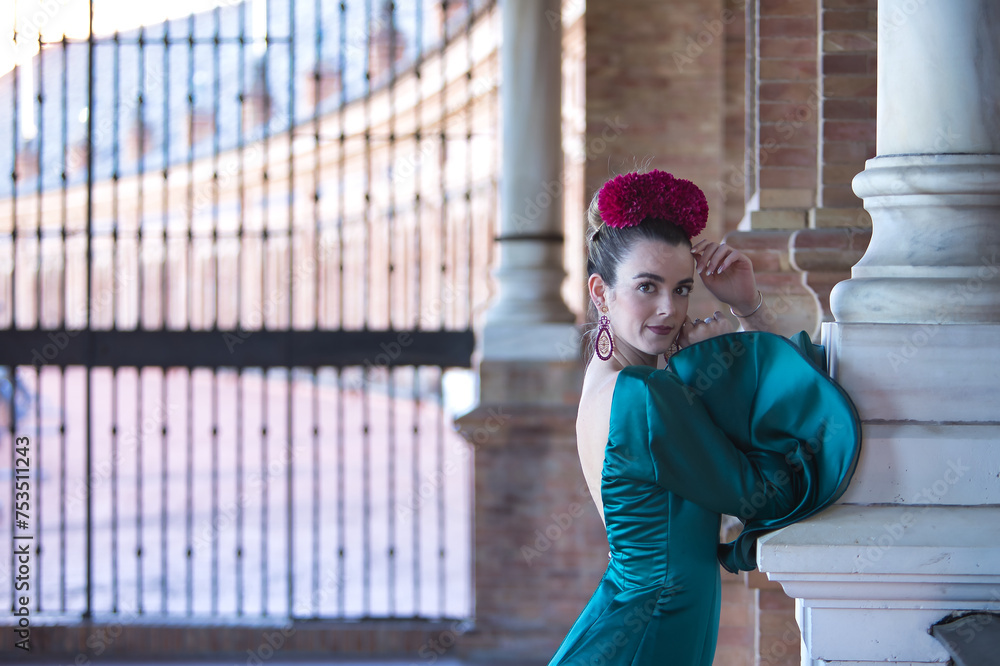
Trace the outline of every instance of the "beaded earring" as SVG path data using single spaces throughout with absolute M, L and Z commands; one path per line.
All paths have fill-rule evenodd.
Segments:
M 663 354 L 664 362 L 668 363 L 673 355 L 680 351 L 680 346 L 675 339 L 671 344 L 670 348 Z
M 613 340 L 610 329 L 610 322 L 607 316 L 602 314 L 599 321 L 599 328 L 595 343 L 595 354 L 602 360 L 608 360 L 611 358 L 614 348 Z M 607 307 L 602 305 L 601 309 L 602 313 L 607 312 Z

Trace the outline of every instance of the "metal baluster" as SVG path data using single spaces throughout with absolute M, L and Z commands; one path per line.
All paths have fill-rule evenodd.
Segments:
M 60 545 L 59 560 L 60 582 L 60 612 L 65 614 L 67 610 L 66 537 L 67 518 L 66 513 L 66 476 L 67 444 L 66 439 L 67 377 L 64 365 L 60 371 L 61 398 L 60 403 L 60 501 L 59 515 L 60 519 Z M 68 275 L 68 256 L 66 227 L 68 222 L 68 178 L 66 160 L 61 161 L 60 204 L 61 263 L 62 271 L 58 292 L 59 302 L 58 308 L 63 328 L 69 328 L 67 286 Z M 65 157 L 68 153 L 68 41 L 65 34 L 61 41 L 61 86 L 62 90 L 61 135 L 61 154 Z
M 311 596 L 312 616 L 315 620 L 320 615 L 319 604 L 322 595 L 320 590 L 319 573 L 320 569 L 319 565 L 320 557 L 319 543 L 320 529 L 320 473 L 321 465 L 319 443 L 319 418 L 320 412 L 318 378 L 318 369 L 312 368 L 311 373 L 312 423 L 312 473 L 312 567 Z
M 422 503 L 420 493 L 420 446 L 421 440 L 420 417 L 422 409 L 420 391 L 420 383 L 421 369 L 418 365 L 414 370 L 413 399 L 413 415 L 411 445 L 412 453 L 412 491 L 411 489 L 413 556 L 414 560 L 413 571 L 414 603 L 414 615 L 421 616 L 421 567 L 420 512 Z
M 267 537 L 268 529 L 268 512 L 269 492 L 268 463 L 267 412 L 269 385 L 267 368 L 263 368 L 261 375 L 261 416 L 262 420 L 260 445 L 261 457 L 261 538 L 260 542 L 262 583 L 261 590 L 261 616 L 267 616 L 268 600 L 268 541 Z
M 448 158 L 448 140 L 447 133 L 448 121 L 445 94 L 442 92 L 440 105 L 441 145 L 441 161 L 442 167 L 439 172 L 440 200 L 440 209 L 439 250 L 441 258 L 441 279 L 439 297 L 443 303 L 449 303 L 443 292 L 448 278 L 448 206 L 449 202 L 448 187 L 444 165 Z M 436 511 L 437 515 L 438 569 L 437 603 L 435 607 L 435 615 L 442 616 L 444 592 L 443 493 L 439 491 L 437 495 Z M 448 26 L 448 0 L 441 0 L 441 13 L 443 20 L 441 50 L 441 80 L 445 86 L 447 79 L 447 71 L 445 53 L 449 41 Z M 440 468 L 443 451 L 443 404 L 439 401 L 434 406 L 436 416 L 435 447 L 437 464 Z M 439 327 L 442 331 L 449 326 L 448 316 L 449 308 L 442 307 Z M 440 386 L 441 368 L 435 370 L 436 383 Z M 455 280 L 455 265 L 453 261 L 450 279 Z
M 436 494 L 437 500 L 437 513 L 438 523 L 437 527 L 438 541 L 438 570 L 439 578 L 437 616 L 445 616 L 446 567 L 445 526 L 445 494 L 443 485 Z M 442 386 L 442 381 L 443 368 L 437 368 L 435 385 L 437 402 L 438 426 L 436 435 L 437 465 L 435 478 L 443 479 L 444 439 L 445 427 L 445 413 Z
M 236 329 L 246 330 L 243 324 L 243 269 L 244 247 L 243 219 L 247 209 L 244 172 L 245 156 L 245 142 L 243 116 L 243 109 L 246 102 L 246 20 L 248 3 L 244 2 L 239 7 L 238 90 L 239 112 L 237 116 L 237 212 L 236 301 L 235 305 Z M 237 616 L 242 617 L 244 613 L 244 513 L 243 508 L 245 503 L 243 478 L 244 458 L 244 389 L 246 378 L 243 368 L 237 368 L 236 420 L 237 515 L 236 526 L 236 570 Z
M 120 120 L 121 96 L 120 85 L 121 81 L 120 34 L 116 31 L 113 36 L 112 129 L 112 243 L 110 256 L 111 262 L 111 330 L 118 329 L 119 304 L 117 291 L 118 253 L 119 249 L 118 234 L 121 221 L 119 216 L 120 184 Z M 118 482 L 117 474 L 118 460 L 118 407 L 117 400 L 118 368 L 111 368 L 111 447 L 112 451 L 111 470 L 111 564 L 112 612 L 117 613 L 119 589 L 118 572 Z M 96 150 L 96 145 L 90 143 L 90 150 Z
M 195 323 L 194 300 L 194 285 L 195 261 L 194 238 L 195 204 L 194 184 L 195 180 L 194 158 L 194 100 L 195 92 L 194 83 L 195 63 L 194 42 L 195 28 L 194 13 L 188 16 L 188 31 L 187 38 L 188 48 L 187 87 L 188 136 L 187 167 L 188 171 L 186 203 L 187 215 L 187 235 L 185 247 L 185 266 L 184 277 L 185 293 L 185 316 L 184 329 L 189 331 L 193 329 Z M 189 557 L 188 587 L 191 585 L 190 562 L 191 554 Z
M 59 427 L 60 457 L 59 492 L 60 499 L 59 516 L 60 545 L 59 550 L 59 564 L 60 580 L 59 584 L 60 612 L 64 614 L 67 612 L 66 589 L 66 506 L 67 502 L 66 491 L 66 422 L 65 418 L 67 403 L 67 391 L 66 387 L 67 379 L 65 367 L 59 367 L 60 397 Z
M 421 586 L 420 509 L 419 494 L 420 430 L 419 424 L 420 410 L 420 367 L 415 367 L 413 374 L 413 416 L 411 440 L 412 462 L 411 474 L 412 478 L 411 500 L 412 510 L 413 592 L 414 615 L 419 615 L 421 606 Z M 422 187 L 422 160 L 421 165 L 415 166 L 414 171 L 414 292 L 410 300 L 415 304 L 414 328 L 419 330 L 423 327 L 421 301 L 422 297 L 421 280 L 423 268 L 422 255 L 422 247 L 423 201 L 421 197 Z M 422 77 L 422 66 L 424 55 L 424 0 L 418 0 L 416 18 L 416 55 L 415 76 L 419 84 Z M 415 108 L 416 125 L 414 143 L 417 154 L 422 155 L 423 132 L 421 123 L 423 108 L 422 87 L 418 85 L 418 95 Z
M 339 27 L 338 68 L 341 84 L 338 114 L 339 141 L 338 146 L 338 210 L 337 223 L 338 245 L 338 262 L 339 312 L 338 321 L 340 328 L 345 328 L 346 300 L 345 274 L 345 234 L 346 200 L 345 196 L 346 146 L 345 118 L 347 73 L 346 62 L 347 30 L 346 3 L 341 1 L 339 5 Z M 346 561 L 345 476 L 346 472 L 345 457 L 344 394 L 343 367 L 336 367 L 337 423 L 336 438 L 337 458 L 337 498 L 338 580 L 346 580 Z M 338 588 L 338 612 L 342 618 L 346 613 L 346 583 Z
M 289 17 L 288 60 L 288 126 L 287 133 L 289 145 L 288 170 L 288 216 L 286 233 L 288 258 L 287 266 L 288 304 L 287 312 L 288 318 L 287 326 L 289 330 L 295 330 L 295 281 L 293 277 L 293 266 L 295 255 L 293 233 L 295 217 L 295 171 L 294 166 L 295 154 L 292 148 L 296 123 L 295 86 L 295 37 L 296 31 L 295 14 L 296 0 L 288 2 Z M 286 511 L 287 613 L 291 618 L 294 614 L 294 509 L 293 411 L 293 367 L 287 367 L 285 373 L 287 381 L 286 388 Z
M 39 55 L 38 60 L 37 93 L 35 97 L 38 103 L 36 131 L 37 149 L 36 198 L 36 226 L 38 259 L 36 318 L 36 328 L 41 329 L 43 325 L 42 318 L 44 267 L 42 233 L 42 201 L 44 164 L 44 114 L 44 96 L 42 87 L 44 83 L 44 72 L 41 31 L 39 30 L 37 37 Z M 36 472 L 36 497 L 34 508 L 37 517 L 35 547 L 37 567 L 40 572 L 44 569 L 42 544 L 43 506 L 41 453 L 43 449 L 41 433 L 42 413 L 41 407 L 42 385 L 42 366 L 37 366 L 36 371 L 35 411 L 36 419 L 36 448 L 34 456 L 38 461 Z M 41 603 L 43 595 L 43 577 L 39 575 L 36 587 L 36 612 L 40 613 L 42 609 Z
M 136 368 L 136 415 L 137 419 L 136 446 L 136 479 L 135 483 L 136 501 L 136 578 L 137 582 L 136 599 L 137 614 L 142 616 L 144 612 L 143 559 L 143 514 L 144 510 L 142 486 L 143 474 L 143 440 L 145 436 L 145 430 L 143 418 L 143 368 Z
M 94 0 L 88 0 L 89 10 L 88 51 L 88 98 L 87 131 L 87 208 L 86 215 L 87 221 L 86 244 L 86 298 L 85 329 L 90 329 L 92 325 L 91 313 L 92 297 L 92 245 L 94 213 L 94 174 L 95 158 L 94 125 L 96 96 L 95 91 L 96 68 L 95 64 L 96 48 L 96 40 L 94 32 Z M 89 620 L 93 615 L 93 497 L 91 483 L 93 467 L 92 414 L 92 350 L 89 355 L 86 373 L 87 378 L 85 392 L 85 436 L 86 456 L 85 469 L 87 506 L 86 511 L 86 607 L 83 617 Z
M 474 102 L 473 89 L 473 63 L 472 30 L 474 21 L 473 0 L 466 0 L 467 17 L 465 29 L 466 41 L 467 70 L 466 75 L 466 130 L 465 134 L 466 142 L 466 175 L 465 192 L 466 222 L 465 229 L 468 241 L 467 246 L 467 295 L 465 301 L 467 309 L 466 320 L 467 327 L 471 328 L 473 324 L 473 297 L 474 277 L 473 273 L 474 245 L 474 223 L 472 211 L 472 191 L 473 187 L 472 174 L 472 163 L 473 111 Z
M 271 14 L 270 2 L 265 4 L 265 29 L 264 42 L 265 46 L 262 63 L 262 86 L 265 104 L 263 133 L 262 212 L 263 241 L 262 246 L 260 306 L 261 318 L 261 329 L 267 329 L 265 306 L 267 295 L 268 252 L 270 244 L 270 151 L 272 104 L 270 93 L 269 72 L 270 68 Z M 268 558 L 267 546 L 268 542 L 269 492 L 268 463 L 269 441 L 267 437 L 267 397 L 270 391 L 269 368 L 264 367 L 263 374 L 264 389 L 262 392 L 265 402 L 261 412 L 265 419 L 261 449 L 262 459 L 262 533 L 261 540 L 262 562 L 262 614 L 266 616 L 269 601 Z
M 118 442 L 118 383 L 120 379 L 119 368 L 112 368 L 110 385 L 111 397 L 111 448 L 112 452 L 111 469 L 111 508 L 112 512 L 111 525 L 112 609 L 113 614 L 118 612 L 119 587 L 118 574 Z
M 313 331 L 320 329 L 321 296 L 325 293 L 321 288 L 321 276 L 326 276 L 326 271 L 321 269 L 320 261 L 326 262 L 325 256 L 320 257 L 319 248 L 322 237 L 320 206 L 322 175 L 322 154 L 320 140 L 320 121 L 319 110 L 322 99 L 323 14 L 321 0 L 314 0 L 315 29 L 314 33 L 315 59 L 313 89 L 313 126 L 314 148 L 313 181 L 313 238 L 314 294 Z M 314 367 L 311 371 L 312 428 L 312 542 L 311 601 L 313 618 L 319 618 L 320 588 L 320 505 L 321 501 L 320 484 L 319 417 L 320 413 L 318 377 L 319 369 Z
M 237 596 L 236 605 L 236 614 L 241 618 L 244 612 L 243 561 L 244 514 L 243 509 L 246 500 L 244 496 L 243 475 L 244 459 L 243 436 L 244 427 L 243 420 L 244 416 L 243 409 L 245 376 L 242 368 L 237 368 L 236 373 L 236 496 L 236 592 Z
M 363 246 L 366 267 L 364 283 L 363 326 L 367 331 L 371 322 L 371 285 L 375 268 L 372 261 L 372 157 L 372 116 L 371 112 L 372 92 L 372 77 L 371 66 L 373 10 L 371 0 L 365 0 L 366 35 L 365 94 L 364 98 L 365 136 L 365 198 L 363 224 Z M 362 417 L 362 466 L 363 542 L 363 597 L 362 602 L 363 614 L 370 615 L 371 608 L 371 447 L 369 420 L 369 392 L 371 385 L 371 367 L 363 367 L 362 373 L 361 409 Z
M 396 611 L 395 597 L 396 573 L 396 531 L 394 503 L 395 495 L 395 436 L 394 403 L 395 397 L 393 368 L 390 360 L 386 365 L 388 400 L 387 408 L 388 412 L 388 514 L 388 615 L 394 615 Z M 395 147 L 395 113 L 396 45 L 395 3 L 390 0 L 388 4 L 389 16 L 389 51 L 388 55 L 389 69 L 388 103 L 389 107 L 389 141 L 387 161 L 390 166 L 391 179 L 395 177 L 394 169 Z M 388 274 L 386 279 L 387 289 L 387 319 L 389 330 L 394 329 L 393 306 L 393 284 L 395 269 L 393 260 L 395 201 L 393 181 L 387 183 L 388 205 L 387 230 Z
M 194 449 L 193 445 L 194 433 L 194 400 L 193 396 L 194 386 L 193 368 L 186 368 L 186 394 L 187 398 L 185 480 L 186 497 L 185 516 L 186 570 L 186 614 L 189 616 L 193 615 L 193 463 Z
M 36 462 L 35 476 L 34 511 L 36 517 L 35 528 L 35 552 L 38 572 L 43 571 L 42 552 L 43 519 L 42 502 L 42 453 L 44 449 L 42 442 L 42 412 L 41 408 L 42 384 L 42 370 L 44 366 L 37 366 L 35 374 L 35 428 L 34 449 L 32 457 Z M 41 613 L 42 609 L 41 601 L 43 594 L 43 576 L 38 575 L 36 586 L 36 613 Z
M 161 494 L 160 501 L 160 551 L 161 561 L 160 578 L 161 582 L 160 589 L 161 606 L 160 610 L 161 614 L 166 615 L 168 607 L 168 570 L 167 519 L 168 485 L 168 448 L 167 444 L 168 430 L 167 422 L 165 418 L 161 421 L 160 436 L 161 470 L 160 487 Z M 167 375 L 167 369 L 160 369 L 160 390 L 161 402 L 165 404 L 168 396 Z
M 159 269 L 160 307 L 159 327 L 163 329 L 170 328 L 170 246 L 168 234 L 170 201 L 169 173 L 170 155 L 170 124 L 171 114 L 170 105 L 171 75 L 170 52 L 171 47 L 170 34 L 170 23 L 165 23 L 163 31 L 163 127 L 161 208 L 162 258 Z M 168 584 L 169 580 L 167 531 L 168 481 L 168 449 L 167 445 L 168 429 L 166 418 L 161 421 L 160 440 L 161 465 L 160 540 L 160 613 L 166 615 L 168 608 Z M 160 373 L 160 388 L 161 403 L 166 404 L 168 392 L 168 368 L 161 368 Z
M 220 400 L 218 371 L 214 369 L 211 373 L 211 389 L 212 393 L 211 404 L 211 519 L 210 528 L 212 537 L 211 552 L 211 569 L 212 573 L 211 596 L 211 615 L 219 615 L 219 579 L 220 575 L 219 560 L 219 449 L 218 427 L 219 423 L 219 406 Z
M 445 53 L 448 41 L 448 0 L 441 0 L 441 14 L 443 18 L 441 42 L 440 69 L 440 75 L 443 87 L 440 96 L 440 141 L 439 194 L 440 198 L 439 219 L 439 253 L 441 258 L 439 291 L 438 298 L 440 303 L 447 305 L 448 301 L 443 292 L 448 271 L 447 260 L 448 239 L 447 234 L 448 220 L 447 216 L 448 196 L 445 164 L 448 156 L 447 133 L 447 106 L 445 93 L 447 77 L 447 71 Z M 445 329 L 447 325 L 447 307 L 441 307 L 439 329 Z
M 11 97 L 12 119 L 11 137 L 13 166 L 10 173 L 11 183 L 11 279 L 10 283 L 11 287 L 9 298 L 10 308 L 10 328 L 18 328 L 17 313 L 17 290 L 19 273 L 17 260 L 19 235 L 18 214 L 18 187 L 19 175 L 17 165 L 19 152 L 18 147 L 20 132 L 19 98 L 20 90 L 20 65 L 16 65 L 12 71 L 12 85 L 13 93 Z M 12 609 L 16 600 L 13 583 L 11 587 L 12 601 Z M 16 23 L 13 34 L 15 45 L 18 39 L 18 33 Z M 9 376 L 12 383 L 12 390 L 15 385 L 13 371 Z
M 16 366 L 6 366 L 6 375 L 9 379 L 11 387 L 8 413 L 10 415 L 9 440 L 11 444 L 10 461 L 10 469 L 12 470 L 11 497 L 12 501 L 14 489 L 13 472 L 16 468 L 16 442 L 17 432 L 16 393 L 17 384 L 16 377 Z M 17 569 L 15 549 L 10 547 L 10 570 L 11 574 L 10 585 L 10 605 L 12 612 L 16 607 L 17 594 L 15 587 L 14 573 Z M 9 526 L 10 544 L 15 544 L 15 512 L 13 504 L 11 504 Z
M 137 124 L 139 129 L 138 142 L 137 193 L 136 253 L 137 307 L 135 329 L 146 329 L 144 302 L 144 247 L 143 228 L 145 221 L 144 199 L 145 193 L 144 188 L 146 164 L 146 123 L 145 114 L 146 92 L 145 88 L 146 58 L 145 26 L 141 26 L 138 37 L 138 58 L 137 73 L 138 79 Z M 141 616 L 144 612 L 144 578 L 143 546 L 142 441 L 145 433 L 142 424 L 143 405 L 142 400 L 143 368 L 136 368 L 137 398 L 136 409 L 138 428 L 136 435 L 136 494 L 137 502 L 136 525 L 136 578 L 137 582 L 136 599 L 137 613 Z M 166 135 L 164 139 L 165 144 L 169 139 Z
M 213 49 L 213 93 L 212 97 L 213 117 L 212 180 L 212 263 L 214 268 L 213 285 L 214 298 L 213 317 L 215 330 L 220 329 L 219 316 L 221 283 L 220 260 L 221 256 L 218 232 L 220 219 L 219 212 L 220 203 L 219 158 L 221 152 L 220 113 L 221 83 L 221 7 L 216 6 L 213 11 L 214 24 Z M 211 529 L 212 539 L 211 562 L 212 579 L 211 600 L 211 615 L 217 615 L 219 610 L 220 547 L 219 520 L 219 440 L 218 436 L 219 418 L 219 383 L 218 370 L 212 370 L 211 380 L 214 397 L 212 404 L 212 447 L 211 476 L 212 490 Z
M 336 427 L 337 470 L 336 478 L 337 482 L 337 528 L 338 580 L 346 580 L 345 499 L 345 470 L 344 457 L 345 453 L 344 404 L 343 394 L 344 390 L 343 373 L 343 368 L 337 366 L 336 371 L 337 400 L 336 409 L 337 414 Z M 346 612 L 346 584 L 338 587 L 338 613 L 342 618 Z
M 237 237 L 238 241 L 236 263 L 236 293 L 235 297 L 236 327 L 241 330 L 245 330 L 243 323 L 242 298 L 244 242 L 243 220 L 247 210 L 244 171 L 245 165 L 244 106 L 246 102 L 246 26 L 247 2 L 242 2 L 239 9 L 238 90 L 239 113 L 237 113 L 237 198 L 238 202 L 237 213 Z M 240 567 L 238 575 L 243 573 Z M 240 380 L 242 384 L 242 374 Z

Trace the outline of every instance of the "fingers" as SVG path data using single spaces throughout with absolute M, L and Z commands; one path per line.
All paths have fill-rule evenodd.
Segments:
M 719 274 L 739 259 L 740 255 L 737 251 L 726 245 L 704 240 L 693 246 L 691 252 L 696 256 L 696 271 L 704 276 Z
M 686 321 L 682 326 L 680 338 L 680 344 L 684 347 L 709 338 L 731 332 L 733 329 L 730 321 L 724 317 L 720 311 L 716 311 L 714 314 L 704 319 L 698 318 Z

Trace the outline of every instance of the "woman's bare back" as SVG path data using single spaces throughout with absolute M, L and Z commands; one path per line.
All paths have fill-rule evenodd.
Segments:
M 605 451 L 608 438 L 611 407 L 616 380 L 620 369 L 616 364 L 614 369 L 608 368 L 606 364 L 592 364 L 588 368 L 584 378 L 576 426 L 578 450 L 583 471 L 589 490 L 603 520 L 603 504 L 601 496 L 601 482 Z

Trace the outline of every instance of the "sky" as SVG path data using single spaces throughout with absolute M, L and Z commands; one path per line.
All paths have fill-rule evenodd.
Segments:
M 8 72 L 19 62 L 25 62 L 38 51 L 38 34 L 46 42 L 61 40 L 64 35 L 72 39 L 84 39 L 88 36 L 90 0 L 0 0 L 0 41 L 0 77 Z M 241 0 L 175 0 L 151 2 L 132 0 L 94 0 L 94 30 L 97 35 L 111 34 L 116 30 L 127 30 L 211 9 L 217 6 L 238 4 Z M 20 48 L 14 43 L 15 30 L 28 36 Z M 256 5 L 264 6 L 259 0 Z

